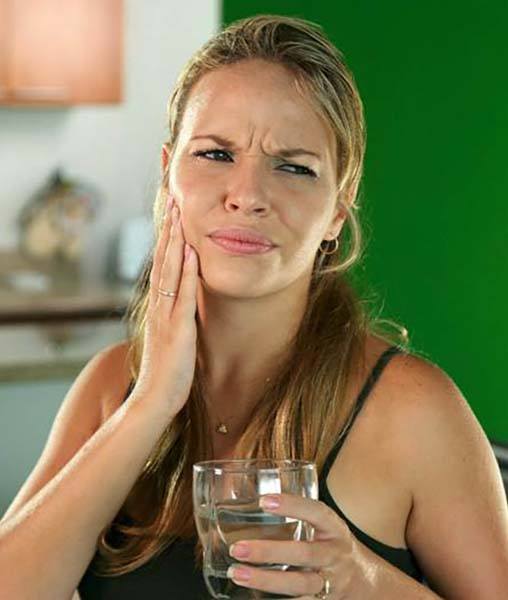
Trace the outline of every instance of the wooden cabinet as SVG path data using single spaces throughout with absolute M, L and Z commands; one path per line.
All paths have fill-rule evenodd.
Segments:
M 0 103 L 6 98 L 7 92 L 7 57 L 6 53 L 7 39 L 7 34 L 6 3 L 4 0 L 0 0 Z
M 0 105 L 70 105 L 86 103 L 119 103 L 122 98 L 123 0 L 0 0 Z
M 68 9 L 58 10 L 62 3 L 58 0 L 21 0 L 7 0 L 7 19 L 8 27 L 6 44 L 7 76 L 7 86 L 8 100 L 16 102 L 71 102 L 71 91 L 68 85 L 66 72 L 69 35 L 64 26 Z

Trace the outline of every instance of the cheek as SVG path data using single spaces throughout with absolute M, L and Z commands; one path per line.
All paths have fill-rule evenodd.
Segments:
M 183 209 L 182 216 L 182 223 L 184 234 L 191 233 L 198 223 L 202 222 L 213 205 L 215 196 L 212 188 L 210 184 L 203 180 L 201 176 L 197 176 L 195 170 L 191 168 L 183 162 L 176 162 L 170 172 L 169 187 L 171 191 L 176 197 Z
M 193 189 L 199 188 L 200 182 L 199 177 L 195 177 L 195 175 L 183 159 L 177 156 L 171 166 L 169 174 L 169 184 L 170 190 L 178 196 L 180 196 L 180 200 L 182 200 L 191 194 Z
M 295 237 L 302 242 L 315 239 L 320 236 L 325 227 L 324 210 L 321 209 L 315 197 L 308 195 L 306 198 L 300 197 L 295 200 L 294 196 L 291 202 L 285 202 L 281 207 L 279 213 L 280 219 L 289 230 L 294 232 Z
M 213 201 L 213 194 L 210 193 L 210 187 L 203 184 L 201 177 L 196 177 L 194 172 L 181 162 L 176 161 L 170 173 L 169 185 L 170 189 L 175 195 L 182 207 L 181 221 L 183 233 L 185 240 L 196 248 L 199 252 L 202 243 L 202 237 L 206 232 L 202 230 L 207 223 L 207 214 Z

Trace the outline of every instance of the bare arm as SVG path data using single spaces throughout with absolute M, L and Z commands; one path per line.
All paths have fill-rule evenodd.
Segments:
M 120 405 L 129 384 L 130 376 L 126 359 L 128 344 L 124 342 L 106 348 L 92 358 L 78 376 L 67 393 L 56 415 L 42 453 L 32 471 L 3 516 L 2 521 L 10 518 L 57 474 Z
M 393 434 L 399 445 L 404 464 L 401 468 L 413 490 L 413 506 L 408 523 L 406 535 L 409 546 L 415 554 L 433 590 L 448 600 L 500 600 L 508 597 L 508 509 L 499 468 L 487 437 L 458 387 L 449 376 L 437 367 L 414 357 L 401 357 L 395 358 L 391 372 L 394 383 L 393 397 L 400 407 L 393 423 Z
M 105 424 L 94 434 L 56 476 L 13 516 L 0 522 L 0 577 L 3 593 L 7 598 L 51 600 L 71 597 L 94 554 L 98 536 L 117 513 L 135 482 L 153 447 L 169 422 L 168 416 L 159 407 L 132 395 Z
M 40 463 L 0 523 L 0 580 L 3 597 L 19 600 L 69 600 L 95 552 L 97 537 L 116 515 L 137 479 L 153 448 L 167 426 L 187 401 L 195 370 L 197 333 L 195 318 L 196 307 L 197 261 L 195 256 L 182 264 L 184 240 L 180 225 L 176 219 L 171 230 L 168 218 L 161 232 L 151 270 L 149 297 L 142 358 L 139 375 L 132 395 L 92 434 L 98 413 L 95 408 L 105 406 L 98 398 L 102 386 L 116 387 L 110 382 L 115 373 L 108 361 L 99 359 L 76 381 L 66 399 Z M 160 289 L 178 290 L 177 296 L 161 296 Z M 79 414 L 85 415 L 86 424 L 80 427 L 75 417 Z

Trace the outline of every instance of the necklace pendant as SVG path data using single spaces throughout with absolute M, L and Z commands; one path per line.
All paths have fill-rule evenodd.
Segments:
M 216 428 L 216 432 L 224 434 L 227 434 L 228 432 L 227 426 L 223 423 L 220 423 Z

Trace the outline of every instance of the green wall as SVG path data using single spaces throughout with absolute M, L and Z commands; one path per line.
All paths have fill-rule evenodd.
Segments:
M 414 3 L 388 1 L 306 2 L 297 1 L 223 0 L 223 23 L 258 13 L 284 14 L 303 17 L 319 23 L 342 52 L 356 79 L 365 106 L 368 140 L 362 198 L 368 244 L 362 274 L 379 295 L 385 317 L 397 320 L 408 328 L 414 349 L 442 367 L 458 384 L 491 440 L 508 442 L 508 413 L 505 375 L 508 332 L 505 303 L 508 290 L 508 170 L 506 152 L 508 133 L 508 46 L 506 39 L 508 4 L 505 0 L 489 2 L 436 2 Z

